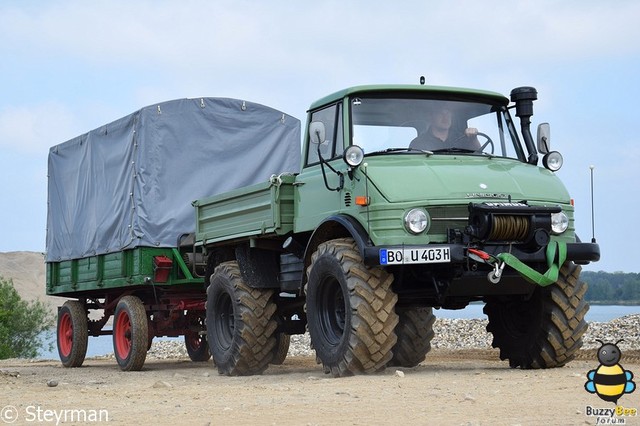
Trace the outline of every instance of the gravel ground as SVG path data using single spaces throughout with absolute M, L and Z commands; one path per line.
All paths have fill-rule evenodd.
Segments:
M 432 348 L 437 349 L 459 350 L 466 349 L 491 349 L 492 335 L 486 331 L 487 320 L 481 319 L 442 319 L 438 318 L 434 326 L 435 336 L 432 342 Z M 622 351 L 631 349 L 636 350 L 640 349 L 640 315 L 629 315 L 606 323 L 596 322 L 589 323 L 589 327 L 583 338 L 583 349 L 594 349 L 601 346 L 596 339 L 606 342 L 616 342 L 623 338 L 625 340 L 618 345 Z M 155 341 L 148 353 L 148 359 L 161 359 L 182 358 L 187 356 L 186 350 L 183 343 L 179 341 Z M 310 340 L 308 334 L 292 336 L 288 356 L 315 356 L 314 352 L 310 347 Z

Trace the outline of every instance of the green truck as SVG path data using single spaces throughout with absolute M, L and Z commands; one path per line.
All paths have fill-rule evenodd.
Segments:
M 431 347 L 435 309 L 460 309 L 472 302 L 483 301 L 494 346 L 513 368 L 546 368 L 562 366 L 574 357 L 586 328 L 586 284 L 580 280 L 581 265 L 600 259 L 596 242 L 581 242 L 575 233 L 573 201 L 555 173 L 562 165 L 562 155 L 550 149 L 549 124 L 539 124 L 535 140 L 530 129 L 536 90 L 530 87 L 515 88 L 508 97 L 489 91 L 419 85 L 353 86 L 312 103 L 299 152 L 300 126 L 291 116 L 258 105 L 230 99 L 230 108 L 197 120 L 189 117 L 207 110 L 210 99 L 190 100 L 192 107 L 171 117 L 187 126 L 176 133 L 142 115 L 162 121 L 166 106 L 148 107 L 123 126 L 131 153 L 115 155 L 106 163 L 127 176 L 124 194 L 114 210 L 125 219 L 104 226 L 98 219 L 82 217 L 84 246 L 72 252 L 76 239 L 60 232 L 87 197 L 82 190 L 92 185 L 75 185 L 68 200 L 51 190 L 54 176 L 56 147 L 51 150 L 47 266 L 47 294 L 71 297 L 58 311 L 58 350 L 64 366 L 82 365 L 89 335 L 112 334 L 116 359 L 122 370 L 140 370 L 152 340 L 156 336 L 184 336 L 188 352 L 194 361 L 213 359 L 221 375 L 252 375 L 284 361 L 291 335 L 308 332 L 323 371 L 337 377 L 376 372 L 388 366 L 412 367 L 423 361 Z M 169 150 L 151 148 L 154 159 L 177 171 L 167 180 L 148 179 L 144 174 L 163 167 L 140 165 L 142 141 L 151 146 L 168 135 L 192 146 L 217 145 L 197 135 L 222 133 L 219 150 L 210 155 L 200 147 L 195 162 L 186 164 Z M 178 226 L 166 226 L 174 215 L 175 193 L 191 197 L 191 216 Z M 256 109 L 266 110 L 254 118 L 258 131 L 236 120 Z M 225 119 L 205 133 L 191 128 L 221 118 Z M 113 233 L 122 234 L 118 243 L 99 245 Z M 85 171 L 107 169 L 98 158 Z M 154 194 L 160 181 L 168 182 L 165 195 Z M 126 161 L 134 164 L 134 171 L 121 172 Z M 272 163 L 287 158 L 301 165 Z M 191 184 L 183 184 L 195 173 L 201 175 Z M 101 319 L 90 319 L 91 310 L 101 313 Z M 249 176 L 256 177 L 248 186 L 240 180 Z M 154 197 L 134 201 L 140 192 Z M 200 165 L 213 168 L 202 176 Z M 216 170 L 229 161 L 231 170 Z M 111 316 L 114 326 L 104 330 Z M 115 214 L 107 210 L 106 221 Z

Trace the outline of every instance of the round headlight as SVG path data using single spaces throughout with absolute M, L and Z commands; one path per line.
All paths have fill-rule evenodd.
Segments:
M 426 212 L 422 209 L 413 209 L 406 213 L 404 220 L 404 224 L 406 229 L 410 232 L 414 234 L 418 234 L 423 232 L 427 229 L 428 223 L 428 217 Z
M 567 216 L 563 211 L 558 213 L 553 213 L 551 216 L 551 226 L 553 234 L 560 234 L 564 233 L 567 229 L 569 225 L 569 220 Z
M 344 152 L 343 159 L 349 166 L 354 167 L 358 167 L 362 162 L 364 158 L 364 152 L 362 148 L 356 145 L 350 145 Z
M 558 151 L 553 151 L 546 154 L 543 158 L 543 163 L 544 167 L 554 172 L 559 170 L 563 164 L 563 157 Z

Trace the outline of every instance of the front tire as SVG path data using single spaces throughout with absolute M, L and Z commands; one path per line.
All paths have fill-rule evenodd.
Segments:
M 88 323 L 87 312 L 83 304 L 78 301 L 68 300 L 63 305 L 58 312 L 57 329 L 57 344 L 59 356 L 64 367 L 70 368 L 79 367 L 82 365 L 86 355 L 88 344 Z
M 276 339 L 274 334 L 277 328 L 277 322 L 275 318 L 276 305 L 273 301 L 273 290 L 255 289 L 245 285 L 236 261 L 222 263 L 216 268 L 207 291 L 207 307 L 206 314 L 207 338 L 212 356 L 220 374 L 231 376 L 239 376 L 260 374 L 267 368 L 273 356 Z
M 529 369 L 561 367 L 573 359 L 577 350 L 582 346 L 582 337 L 588 327 L 584 317 L 590 307 L 584 298 L 588 285 L 579 279 L 581 267 L 571 262 L 566 262 L 561 268 L 558 281 L 546 287 L 537 287 L 532 297 L 528 301 L 514 300 L 491 300 L 486 303 L 484 310 L 489 319 L 487 330 L 493 334 L 493 347 L 500 349 L 500 356 L 502 360 L 508 359 L 511 367 Z
M 396 335 L 394 330 L 398 322 L 398 317 L 394 309 L 398 296 L 390 289 L 394 277 L 381 268 L 368 268 L 364 265 L 356 244 L 351 237 L 329 241 L 320 245 L 312 256 L 310 265 L 307 270 L 306 303 L 308 326 L 312 345 L 326 373 L 330 373 L 335 377 L 349 376 L 355 374 L 376 372 L 383 369 L 392 357 L 392 349 L 396 343 Z
M 114 352 L 116 360 L 122 371 L 137 371 L 141 370 L 145 362 L 149 343 L 147 314 L 143 303 L 138 297 L 129 295 L 121 298 L 118 302 L 114 316 L 113 337 Z

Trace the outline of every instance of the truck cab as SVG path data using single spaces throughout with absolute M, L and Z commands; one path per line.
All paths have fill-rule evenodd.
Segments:
M 416 297 L 433 307 L 459 308 L 496 290 L 496 280 L 500 281 L 500 292 L 528 295 L 536 288 L 510 267 L 497 277 L 491 264 L 477 259 L 506 252 L 526 262 L 539 272 L 547 271 L 546 248 L 552 240 L 567 243 L 567 260 L 583 263 L 599 259 L 598 245 L 577 242 L 574 223 L 574 210 L 569 193 L 555 173 L 561 165 L 560 153 L 550 152 L 548 136 L 541 135 L 539 149 L 534 145 L 528 122 L 532 109 L 522 112 L 523 104 L 536 98 L 535 88 L 519 88 L 511 95 L 517 102 L 510 108 L 508 98 L 493 92 L 425 86 L 362 86 L 338 92 L 313 104 L 309 113 L 302 173 L 297 177 L 298 195 L 295 228 L 296 234 L 308 231 L 346 233 L 355 238 L 365 262 L 369 266 L 382 266 L 395 272 L 394 286 L 402 304 L 406 292 L 408 304 L 416 304 Z M 515 107 L 523 120 L 520 134 L 510 112 Z M 549 133 L 544 124 L 539 132 Z

